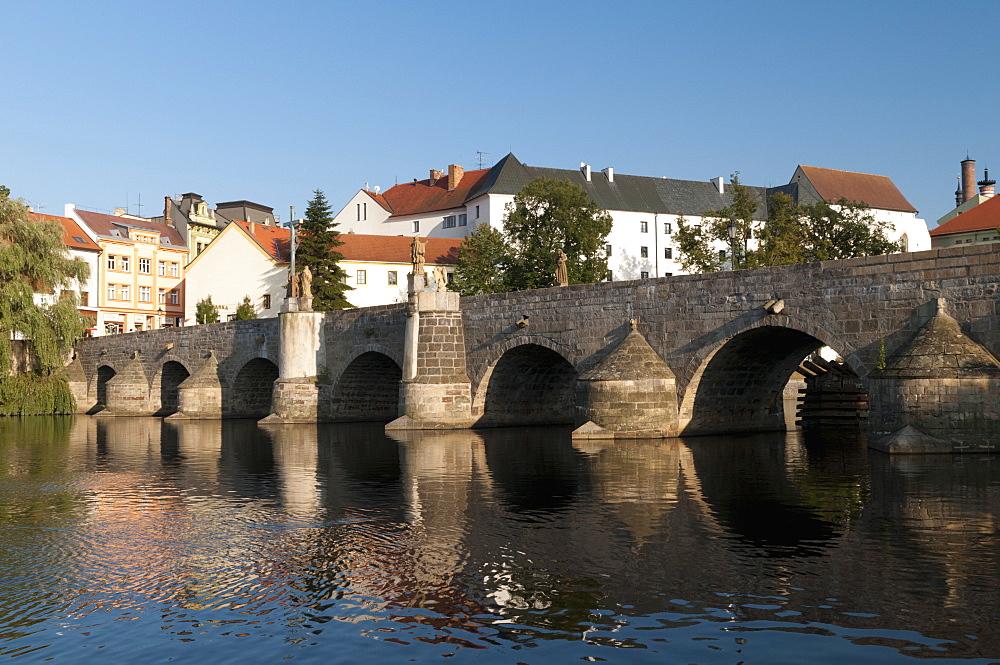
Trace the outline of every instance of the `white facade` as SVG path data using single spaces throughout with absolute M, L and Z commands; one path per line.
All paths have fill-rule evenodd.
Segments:
M 345 294 L 349 302 L 356 307 L 364 307 L 407 302 L 407 278 L 412 270 L 412 264 L 375 261 L 362 261 L 346 259 L 337 263 L 347 274 L 346 283 L 353 288 Z M 426 283 L 430 285 L 434 284 L 434 265 L 426 264 Z M 449 277 L 454 271 L 454 265 L 443 266 Z
M 226 321 L 233 315 L 246 296 L 250 297 L 258 318 L 276 317 L 285 295 L 288 278 L 288 263 L 278 261 L 261 247 L 240 224 L 233 223 L 228 225 L 186 268 L 185 325 L 196 324 L 196 307 L 198 302 L 210 296 L 219 316 L 219 321 Z

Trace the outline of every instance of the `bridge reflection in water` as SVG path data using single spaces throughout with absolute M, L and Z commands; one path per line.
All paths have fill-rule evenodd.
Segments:
M 387 437 L 379 425 L 289 425 L 264 429 L 249 421 L 180 421 L 78 417 L 72 420 L 0 420 L 0 551 L 8 571 L 0 604 L 0 654 L 42 647 L 59 656 L 57 630 L 123 654 L 142 631 L 155 631 L 150 654 L 179 655 L 177 640 L 188 639 L 184 654 L 205 658 L 237 648 L 270 662 L 316 644 L 375 659 L 436 658 L 466 647 L 497 652 L 491 662 L 535 662 L 531 647 L 539 654 L 616 659 L 613 649 L 631 646 L 686 662 L 724 658 L 764 662 L 775 648 L 793 660 L 824 652 L 838 662 L 883 662 L 896 656 L 1000 657 L 996 596 L 1000 467 L 991 458 L 971 457 L 943 466 L 930 458 L 870 456 L 860 441 L 776 435 L 655 441 L 573 442 L 568 428 L 408 431 Z

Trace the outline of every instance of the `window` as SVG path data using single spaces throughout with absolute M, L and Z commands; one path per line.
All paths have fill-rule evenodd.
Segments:
M 419 220 L 414 220 L 413 223 L 413 233 L 419 233 L 420 230 L 419 225 Z
M 665 272 L 664 275 L 664 277 L 669 277 L 673 276 L 673 273 L 671 272 Z
M 159 261 L 158 264 L 158 274 L 162 276 L 166 276 L 166 262 L 164 261 Z
M 447 272 L 446 275 L 446 283 L 450 285 L 454 282 L 454 273 L 452 272 Z
M 116 270 L 116 257 L 113 255 L 108 255 L 107 260 L 107 270 Z
M 647 271 L 641 271 L 640 273 L 640 277 L 641 279 L 645 279 L 649 277 L 649 272 Z
M 640 232 L 643 233 L 647 233 L 648 231 L 648 222 L 646 221 L 640 221 Z
M 648 247 L 646 246 L 641 246 L 640 249 L 640 257 L 643 258 L 648 258 Z
M 664 258 L 667 259 L 672 259 L 672 247 L 665 247 L 664 250 Z
M 367 283 L 366 280 L 367 279 L 366 270 L 357 270 L 356 275 L 356 284 L 362 285 Z
M 162 304 L 166 304 L 166 289 L 158 289 L 158 303 Z
M 611 281 L 613 280 L 613 272 L 609 270 L 606 275 L 606 281 L 610 282 Z
M 458 216 L 458 226 L 467 226 L 467 214 L 461 214 L 459 215 Z
M 443 228 L 452 228 L 456 226 L 456 216 L 452 215 L 453 216 L 445 216 L 443 223 Z
M 170 265 L 170 275 L 173 277 L 179 277 L 179 264 L 173 261 Z
M 130 289 L 129 285 L 121 285 L 119 290 L 120 294 L 120 299 L 125 300 L 130 300 Z
M 668 222 L 664 222 L 663 225 L 663 233 L 666 235 L 671 235 L 672 233 L 672 223 Z
M 120 256 L 120 270 L 127 272 L 130 270 L 130 266 L 129 257 L 125 256 Z
M 170 304 L 175 305 L 179 304 L 179 291 L 175 289 L 170 291 Z
M 80 306 L 89 306 L 89 292 L 85 291 L 80 291 Z
M 398 271 L 388 271 L 388 285 L 398 285 Z
M 147 258 L 139 258 L 139 274 L 150 274 L 150 260 Z
M 610 244 L 606 244 L 605 248 L 606 254 L 606 256 L 611 256 L 612 254 L 612 245 Z
M 150 302 L 151 296 L 151 288 L 149 287 L 143 286 L 139 288 L 139 302 Z
M 478 219 L 480 216 L 480 207 L 481 206 L 477 205 L 475 207 L 475 217 Z
M 727 251 L 725 250 L 719 250 L 719 258 L 723 260 L 727 258 Z
M 196 255 L 200 255 L 204 250 L 206 246 L 206 243 L 200 242 L 199 241 L 196 245 Z
M 109 284 L 107 287 L 107 299 L 112 300 L 116 299 L 117 291 L 117 287 L 113 284 Z
M 262 309 L 271 309 L 271 294 L 264 294 L 262 301 Z

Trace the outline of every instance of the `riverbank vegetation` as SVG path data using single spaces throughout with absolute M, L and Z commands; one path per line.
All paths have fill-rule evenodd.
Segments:
M 29 216 L 27 208 L 21 201 L 11 198 L 9 189 L 0 185 L 0 415 L 39 415 L 73 412 L 73 400 L 66 379 L 58 375 L 75 342 L 83 336 L 87 324 L 78 309 L 78 297 L 73 288 L 87 278 L 90 269 L 84 261 L 71 257 L 62 240 L 63 228 L 57 223 Z M 13 374 L 13 340 L 27 340 L 29 360 L 19 374 Z M 52 294 L 54 298 L 51 304 L 42 304 L 35 294 Z

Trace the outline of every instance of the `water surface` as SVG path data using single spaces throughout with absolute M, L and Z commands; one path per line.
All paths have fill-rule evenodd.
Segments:
M 0 655 L 31 662 L 418 662 L 537 663 L 592 661 L 640 663 L 799 663 L 1000 662 L 998 515 L 1000 508 L 1000 459 L 982 456 L 888 456 L 869 451 L 851 434 L 806 439 L 799 434 L 574 444 L 565 428 L 406 433 L 387 439 L 380 425 L 259 427 L 251 421 L 165 423 L 155 418 L 75 418 L 0 419 Z

